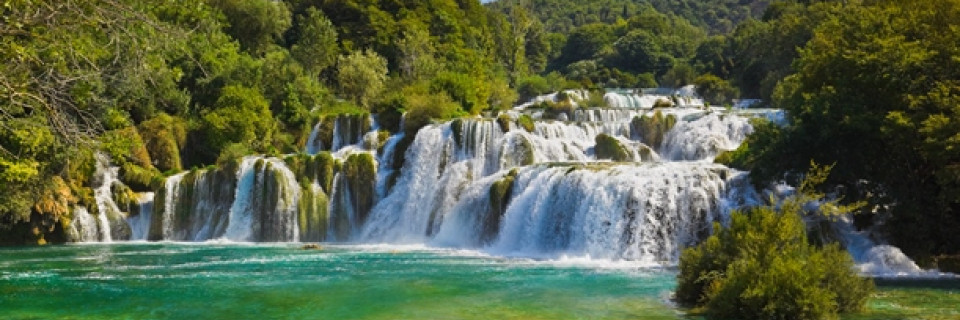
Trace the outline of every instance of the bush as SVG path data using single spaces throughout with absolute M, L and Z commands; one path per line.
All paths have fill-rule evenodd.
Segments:
M 518 78 L 516 84 L 517 91 L 520 96 L 521 101 L 525 101 L 546 93 L 550 91 L 550 85 L 546 79 L 536 75 Z
M 404 131 L 409 137 L 414 137 L 419 129 L 429 124 L 434 120 L 445 120 L 457 117 L 464 114 L 460 109 L 459 105 L 444 94 L 427 94 L 423 95 L 414 95 L 407 97 L 407 100 L 409 108 L 404 117 Z
M 774 206 L 757 207 L 745 212 L 733 212 L 729 227 L 723 228 L 718 224 L 714 225 L 714 234 L 701 245 L 683 250 L 680 260 L 676 298 L 679 303 L 690 306 L 704 307 L 705 314 L 712 319 L 835 319 L 838 312 L 849 312 L 861 310 L 873 289 L 872 280 L 859 278 L 854 270 L 852 258 L 835 244 L 820 248 L 808 243 L 802 212 L 803 205 L 809 201 L 821 200 L 822 195 L 813 193 L 810 182 L 825 177 L 829 167 L 818 172 L 815 167 L 812 178 L 802 185 L 799 196 L 786 200 L 778 209 Z M 839 208 L 838 212 L 851 211 L 854 207 L 837 207 L 834 202 L 828 202 L 820 208 Z

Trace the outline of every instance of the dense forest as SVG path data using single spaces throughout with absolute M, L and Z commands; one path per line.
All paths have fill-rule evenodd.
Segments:
M 312 125 L 327 115 L 377 113 L 384 130 L 412 133 L 431 121 L 505 109 L 536 95 L 567 88 L 676 87 L 692 84 L 711 105 L 725 105 L 738 98 L 755 98 L 788 111 L 787 127 L 757 121 L 755 133 L 738 149 L 719 158 L 728 165 L 751 170 L 756 186 L 798 178 L 811 161 L 836 165 L 824 188 L 848 201 L 868 201 L 858 219 L 862 226 L 883 221 L 890 240 L 925 264 L 935 263 L 938 255 L 960 253 L 960 164 L 960 82 L 960 26 L 960 0 L 872 1 L 633 1 L 501 0 L 484 5 L 475 0 L 207 0 L 188 3 L 170 0 L 18 0 L 5 3 L 0 31 L 0 231 L 0 243 L 63 242 L 61 229 L 75 205 L 95 206 L 91 190 L 96 150 L 103 150 L 119 168 L 122 181 L 137 191 L 155 190 L 170 173 L 225 163 L 244 155 L 293 153 L 302 150 Z

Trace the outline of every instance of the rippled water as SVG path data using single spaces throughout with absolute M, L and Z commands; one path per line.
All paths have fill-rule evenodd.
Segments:
M 297 244 L 230 244 L 129 243 L 57 246 L 40 248 L 0 248 L 0 318 L 9 319 L 374 319 L 679 319 L 683 314 L 670 306 L 668 296 L 674 285 L 674 271 L 590 261 L 542 261 L 490 257 L 467 251 L 448 251 L 415 247 L 377 246 L 327 246 L 320 250 L 303 250 Z

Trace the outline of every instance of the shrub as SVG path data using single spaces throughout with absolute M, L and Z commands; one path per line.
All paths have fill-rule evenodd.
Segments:
M 530 116 L 525 114 L 521 114 L 517 120 L 518 125 L 528 132 L 532 133 L 535 129 L 535 124 L 534 126 L 533 120 Z
M 859 278 L 853 268 L 853 260 L 836 245 L 820 247 L 809 244 L 802 215 L 803 205 L 810 201 L 819 201 L 823 196 L 814 192 L 811 187 L 826 178 L 829 166 L 821 170 L 815 166 L 808 180 L 802 184 L 799 195 L 783 202 L 778 209 L 773 205 L 753 208 L 745 212 L 733 212 L 729 226 L 725 228 L 715 223 L 714 234 L 701 245 L 684 250 L 681 254 L 676 295 L 677 302 L 685 305 L 703 307 L 709 319 L 835 319 L 838 312 L 848 312 L 861 310 L 873 289 L 872 280 Z M 847 212 L 855 208 L 836 206 L 835 200 L 824 204 L 820 208 L 838 209 L 832 213 Z
M 516 84 L 517 91 L 523 101 L 528 100 L 534 97 L 547 93 L 551 89 L 547 79 L 536 75 L 518 78 Z

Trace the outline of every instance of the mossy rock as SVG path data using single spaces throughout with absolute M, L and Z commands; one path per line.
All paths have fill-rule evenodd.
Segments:
M 635 117 L 631 122 L 631 129 L 633 137 L 640 139 L 650 146 L 657 148 L 661 147 L 664 141 L 666 135 L 675 125 L 678 119 L 673 115 L 669 115 L 665 116 L 658 110 L 651 116 L 644 115 L 639 117 Z
M 377 145 L 373 146 L 379 155 L 383 153 L 383 149 L 386 145 L 387 141 L 390 137 L 391 136 L 391 132 L 387 130 L 379 130 L 377 133 Z
M 354 206 L 358 224 L 362 225 L 373 206 L 374 202 L 376 178 L 376 162 L 372 155 L 367 153 L 351 154 L 343 164 L 342 172 L 349 183 L 351 199 Z
M 513 169 L 502 178 L 491 185 L 489 192 L 490 209 L 487 213 L 483 222 L 480 240 L 482 244 L 488 244 L 494 241 L 498 234 L 503 216 L 505 213 L 512 195 L 515 179 L 518 173 L 517 169 Z
M 528 132 L 533 133 L 535 130 L 535 126 L 533 120 L 529 115 L 523 114 L 517 119 L 517 121 L 518 125 L 522 128 Z
M 298 205 L 298 221 L 300 241 L 322 241 L 326 240 L 327 223 L 329 214 L 328 209 L 329 199 L 322 189 L 314 189 L 312 185 L 308 185 L 303 188 Z
M 633 160 L 631 153 L 620 141 L 613 137 L 606 134 L 600 134 L 595 137 L 596 146 L 595 147 L 595 154 L 598 159 L 607 159 L 619 162 L 625 162 Z
M 497 117 L 496 122 L 499 126 L 502 132 L 506 132 L 510 131 L 511 127 L 512 118 L 509 115 L 505 114 L 501 114 Z
M 666 108 L 670 108 L 675 106 L 675 102 L 669 100 L 663 99 L 658 99 L 658 100 L 654 102 L 653 108 L 655 109 Z

